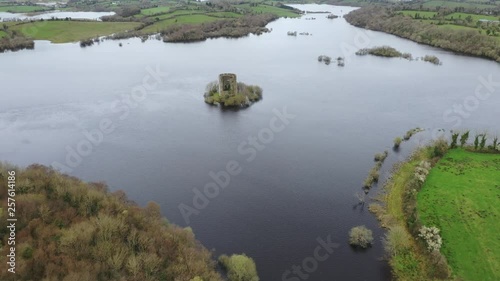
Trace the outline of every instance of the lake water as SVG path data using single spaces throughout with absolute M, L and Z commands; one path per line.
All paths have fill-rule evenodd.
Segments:
M 104 16 L 111 16 L 115 14 L 115 12 L 72 12 L 52 11 L 54 12 L 49 12 L 32 15 L 17 13 L 0 12 L 0 21 L 23 20 L 31 20 L 50 19 L 54 18 L 61 19 L 69 18 L 76 19 L 99 20 Z
M 282 274 L 296 265 L 314 266 L 310 258 L 321 240 L 329 238 L 339 246 L 307 276 L 310 281 L 346 280 L 387 280 L 391 277 L 387 264 L 379 259 L 384 254 L 380 240 L 383 232 L 366 208 L 356 207 L 355 193 L 360 192 L 363 180 L 372 166 L 374 153 L 391 149 L 393 139 L 418 126 L 427 129 L 404 144 L 399 154 L 391 151 L 384 168 L 385 173 L 395 162 L 404 158 L 412 148 L 425 142 L 438 129 L 472 128 L 481 132 L 500 133 L 499 63 L 462 56 L 381 33 L 368 31 L 351 26 L 342 18 L 330 20 L 322 13 L 296 19 L 280 19 L 268 25 L 272 33 L 238 39 L 217 39 L 191 44 L 168 44 L 154 40 L 141 43 L 139 39 L 106 42 L 87 48 L 80 48 L 78 44 L 53 44 L 37 41 L 35 50 L 0 54 L 0 159 L 23 166 L 35 163 L 50 165 L 56 162 L 66 165 L 67 149 L 85 152 L 79 164 L 67 172 L 89 181 L 106 181 L 112 190 L 124 189 L 130 198 L 143 205 L 152 199 L 160 204 L 164 215 L 172 222 L 182 226 L 188 225 L 178 209 L 179 203 L 193 206 L 194 188 L 202 190 L 205 185 L 213 181 L 209 173 L 223 171 L 229 161 L 238 161 L 242 172 L 230 178 L 230 183 L 197 214 L 191 216 L 189 224 L 205 246 L 218 254 L 245 253 L 254 258 L 262 281 L 282 280 Z M 265 98 L 248 109 L 238 111 L 224 110 L 204 104 L 202 95 L 206 84 L 216 79 L 223 72 L 237 73 L 239 81 L 262 86 Z M 353 55 L 358 48 L 389 45 L 418 57 L 428 54 L 438 56 L 444 63 L 440 66 L 424 62 Z M 354 251 L 347 243 L 350 227 L 364 225 L 374 230 L 375 245 L 365 252 Z M 87 152 L 84 132 L 98 129 L 100 122 L 111 122 L 115 129 Z M 294 116 L 285 127 L 275 132 L 270 140 L 270 121 L 284 108 Z M 145 93 L 139 91 L 144 82 L 153 84 L 148 68 L 168 73 L 156 87 L 151 86 Z M 303 10 L 329 10 L 340 16 L 355 8 L 318 5 L 302 5 Z M 260 135 L 266 142 L 249 162 L 248 138 Z M 332 57 L 345 56 L 345 68 L 319 63 L 317 57 L 324 54 Z M 489 95 L 483 93 L 482 100 L 473 97 L 481 79 L 494 79 L 496 85 L 480 88 L 492 90 Z M 287 36 L 288 31 L 309 32 L 312 36 Z M 465 103 L 463 115 L 447 112 Z M 126 101 L 134 93 L 137 101 Z M 368 195 L 375 195 L 376 187 Z

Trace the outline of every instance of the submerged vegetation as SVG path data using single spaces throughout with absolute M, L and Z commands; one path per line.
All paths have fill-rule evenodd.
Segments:
M 148 203 L 144 209 L 129 201 L 122 191 L 110 193 L 104 183 L 85 183 L 73 177 L 65 176 L 45 166 L 33 165 L 24 170 L 0 163 L 0 188 L 1 210 L 7 210 L 7 183 L 8 171 L 15 170 L 16 184 L 16 242 L 17 254 L 15 275 L 5 270 L 0 273 L 0 280 L 137 280 L 204 280 L 219 281 L 223 280 L 215 269 L 215 262 L 211 258 L 211 253 L 196 240 L 192 232 L 169 223 L 161 214 L 159 205 L 153 202 Z M 4 227 L 0 229 L 1 244 L 7 246 L 8 228 Z M 4 246 L 1 250 L 0 260 L 5 266 L 9 248 Z M 7 211 L 0 212 L 0 217 L 4 222 L 7 218 Z
M 322 62 L 328 65 L 332 62 L 332 59 L 332 58 L 326 55 L 321 55 L 319 56 L 318 57 L 318 62 Z M 341 67 L 345 66 L 345 62 L 344 58 L 339 56 L 338 58 L 334 59 L 333 60 L 336 61 L 337 61 L 337 65 Z
M 384 162 L 388 155 L 388 151 L 384 151 L 383 153 L 379 153 L 375 154 L 374 158 L 375 164 L 370 171 L 368 175 L 364 181 L 363 186 L 366 190 L 370 189 L 373 184 L 378 182 L 380 175 L 380 170 L 382 166 L 383 162 Z
M 320 55 L 319 57 L 318 55 L 318 62 L 323 62 L 327 65 L 329 65 L 331 62 L 332 58 L 328 56 L 324 55 Z
M 382 162 L 383 163 L 387 157 L 388 155 L 388 151 L 384 151 L 383 153 L 379 153 L 375 154 L 374 159 L 374 161 L 378 162 Z
M 422 132 L 423 130 L 422 128 L 416 127 L 416 128 L 409 130 L 406 132 L 403 138 L 406 142 L 407 141 L 411 139 L 411 137 L 417 133 Z

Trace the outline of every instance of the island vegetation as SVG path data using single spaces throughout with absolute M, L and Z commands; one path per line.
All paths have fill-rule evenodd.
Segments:
M 358 50 L 355 54 L 359 56 L 371 55 L 375 56 L 391 58 L 395 58 L 397 57 L 409 60 L 413 60 L 412 54 L 408 53 L 403 53 L 390 46 L 379 46 L 381 47 L 365 48 Z M 436 65 L 442 64 L 438 57 L 431 55 L 427 55 L 421 58 L 416 58 L 417 60 L 420 59 L 423 61 L 430 62 Z
M 86 183 L 76 178 L 64 175 L 50 168 L 39 165 L 33 165 L 23 169 L 0 163 L 0 219 L 7 221 L 7 183 L 8 171 L 15 170 L 16 184 L 16 264 L 15 275 L 4 269 L 0 274 L 0 280 L 65 280 L 69 281 L 84 280 L 128 280 L 132 281 L 155 280 L 200 280 L 223 281 L 222 276 L 215 270 L 216 262 L 212 260 L 211 253 L 196 240 L 190 228 L 181 228 L 168 222 L 161 214 L 159 205 L 151 201 L 144 209 L 130 201 L 122 191 L 110 192 L 104 183 Z M 2 226 L 0 233 L 2 247 L 0 260 L 5 266 L 10 247 L 6 246 L 8 242 L 8 228 Z
M 400 57 L 408 59 L 412 58 L 411 54 L 404 54 L 392 47 L 388 46 L 379 46 L 381 47 L 366 48 L 358 50 L 355 54 L 361 56 L 370 54 L 371 55 L 385 57 Z
M 500 180 L 500 150 L 497 137 L 489 138 L 483 133 L 475 135 L 473 145 L 468 144 L 470 132 L 453 132 L 451 144 L 442 138 L 428 146 L 418 148 L 408 160 L 395 166 L 393 173 L 375 203 L 369 204 L 369 210 L 376 214 L 382 226 L 389 229 L 382 241 L 394 275 L 399 280 L 497 280 L 500 266 L 500 256 L 497 251 L 493 250 L 496 246 L 495 238 L 498 231 L 496 220 L 498 213 L 496 201 L 500 195 L 498 187 Z
M 234 90 L 232 89 L 226 92 L 221 86 L 218 81 L 210 82 L 206 87 L 206 91 L 204 95 L 205 103 L 213 105 L 219 105 L 223 107 L 247 107 L 256 102 L 262 99 L 262 90 L 259 86 L 253 85 L 247 85 L 241 82 L 237 83 Z

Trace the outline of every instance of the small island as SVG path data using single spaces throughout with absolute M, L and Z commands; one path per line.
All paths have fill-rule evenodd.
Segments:
M 411 61 L 414 60 L 412 54 L 408 53 L 403 53 L 390 46 L 380 46 L 382 47 L 365 48 L 358 50 L 355 54 L 359 56 L 371 55 L 376 56 L 382 57 L 393 58 L 397 57 L 406 59 Z M 438 57 L 431 55 L 427 55 L 420 58 L 416 58 L 416 60 L 420 60 L 432 63 L 436 65 L 441 65 L 442 63 Z
M 243 83 L 238 83 L 236 74 L 228 73 L 219 74 L 219 80 L 209 83 L 206 88 L 206 91 L 204 95 L 206 103 L 213 105 L 220 105 L 223 107 L 247 107 L 257 101 L 262 100 L 262 90 L 259 86 L 251 85 L 247 85 Z

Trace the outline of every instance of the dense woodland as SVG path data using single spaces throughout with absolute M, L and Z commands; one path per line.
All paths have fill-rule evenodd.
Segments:
M 495 60 L 500 63 L 500 40 L 496 37 L 481 33 L 476 30 L 444 28 L 438 25 L 422 21 L 416 20 L 397 12 L 390 8 L 386 7 L 369 6 L 354 11 L 345 16 L 346 20 L 353 25 L 360 27 L 389 33 L 421 43 L 469 55 L 483 57 Z
M 39 165 L 33 165 L 25 169 L 16 169 L 16 209 L 17 225 L 16 248 L 16 275 L 3 270 L 0 274 L 0 280 L 90 281 L 103 280 L 125 280 L 132 281 L 159 280 L 188 281 L 193 280 L 216 281 L 222 280 L 220 275 L 216 272 L 211 253 L 200 245 L 189 228 L 183 229 L 173 225 L 160 216 L 160 207 L 155 203 L 151 202 L 143 209 L 129 201 L 122 191 L 110 193 L 104 183 L 85 183 L 75 178 L 63 175 L 47 167 Z M 1 203 L 0 220 L 5 222 L 7 218 L 7 171 L 13 168 L 0 163 L 0 197 Z M 0 230 L 1 244 L 1 251 L 0 263 L 6 264 L 8 228 L 2 226 Z

